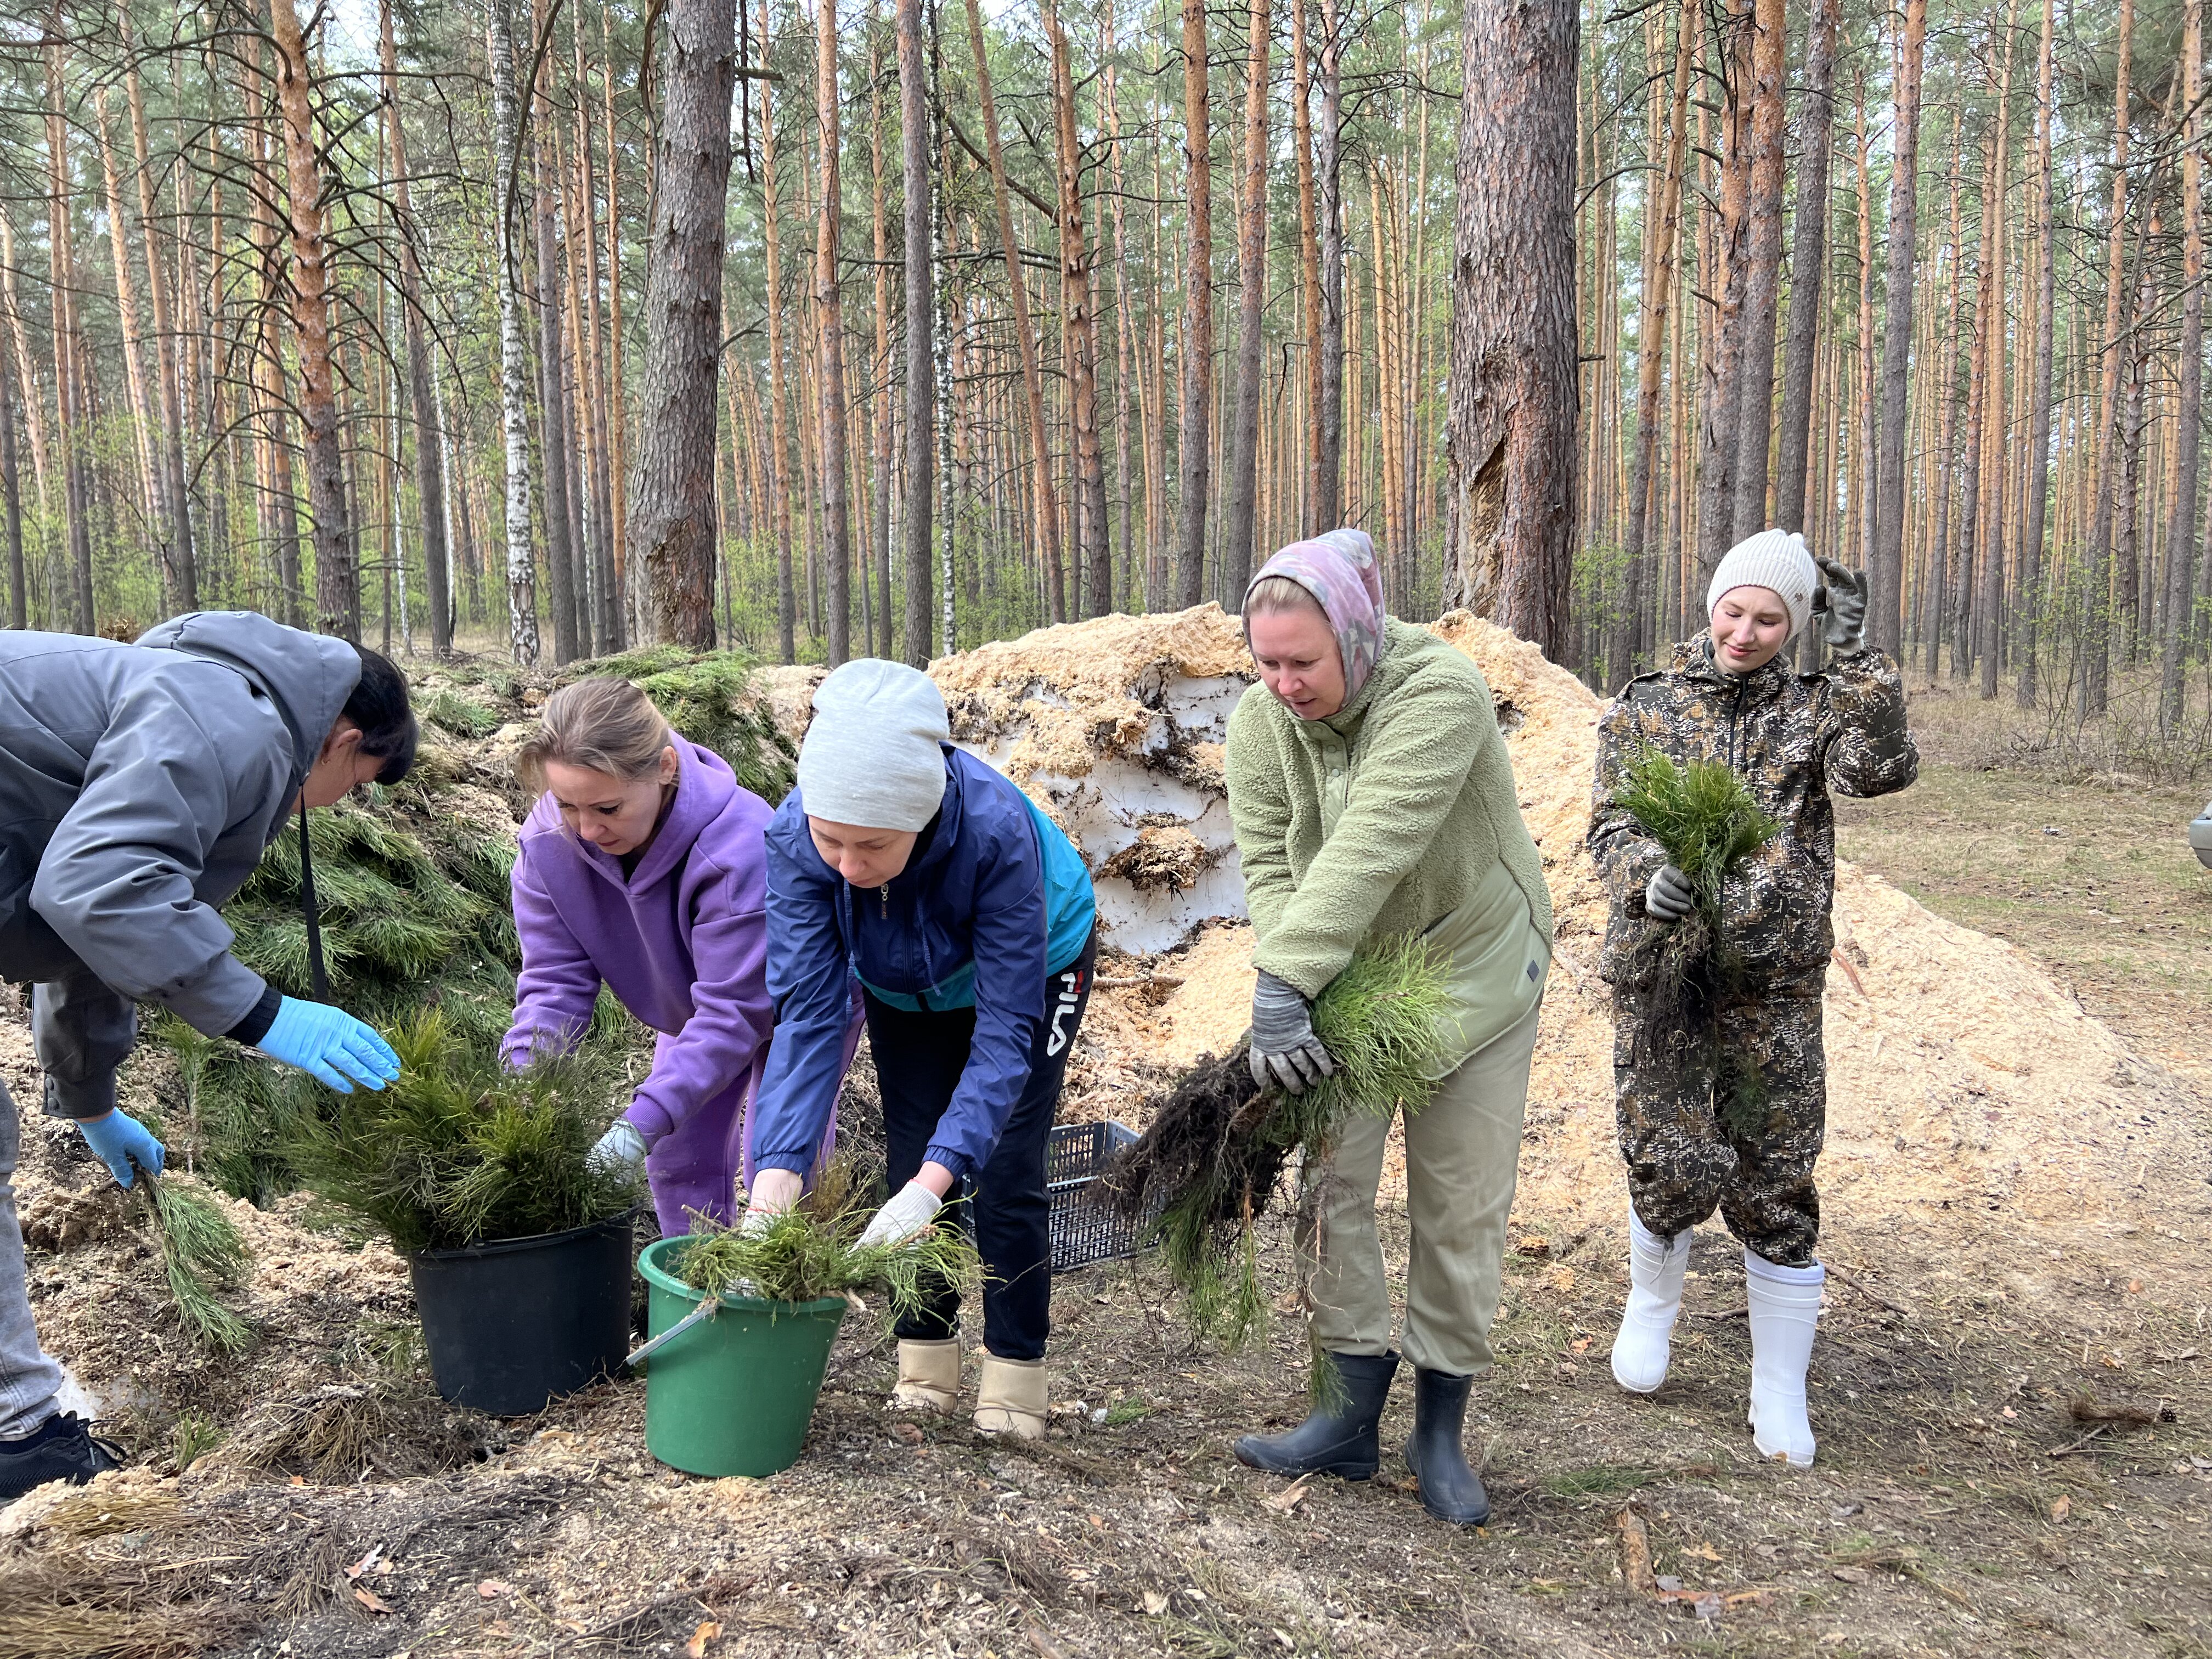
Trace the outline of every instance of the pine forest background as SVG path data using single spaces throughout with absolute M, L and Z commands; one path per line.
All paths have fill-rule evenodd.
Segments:
M 0 18 L 0 470 L 9 624 L 129 635 L 176 610 L 244 605 L 417 657 L 463 649 L 557 662 L 665 641 L 799 660 L 930 656 L 1068 617 L 1224 601 L 1274 546 L 1340 522 L 1373 533 L 1398 613 L 1473 605 L 1608 689 L 1700 625 L 1705 573 L 1735 538 L 1777 522 L 1874 579 L 1873 633 L 1911 669 L 2076 732 L 2119 716 L 2168 757 L 2207 755 L 2201 0 L 1652 0 L 1610 10 L 1565 0 L 342 0 L 304 14 L 293 0 L 100 1 Z

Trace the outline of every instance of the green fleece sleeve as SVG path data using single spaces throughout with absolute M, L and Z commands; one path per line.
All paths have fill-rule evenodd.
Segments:
M 1295 888 L 1288 860 L 1287 842 L 1291 815 L 1284 763 L 1266 708 L 1256 700 L 1272 695 L 1257 684 L 1246 693 L 1231 714 L 1225 746 L 1224 768 L 1233 832 L 1237 840 L 1248 908 L 1257 939 L 1264 941 L 1275 931 Z
M 1463 677 L 1439 673 L 1416 675 L 1368 715 L 1368 741 L 1339 823 L 1282 912 L 1279 923 L 1255 951 L 1257 964 L 1313 998 L 1347 965 L 1400 882 L 1427 857 L 1437 833 L 1452 810 L 1485 743 L 1502 743 L 1491 708 Z
M 1899 665 L 1884 652 L 1871 647 L 1831 662 L 1827 671 L 1833 726 L 1828 736 L 1825 757 L 1827 781 L 1837 793 L 1850 797 L 1872 798 L 1901 790 L 1917 780 L 1918 755 L 1907 724 L 1906 701 Z
M 1626 764 L 1650 738 L 1637 706 L 1626 695 L 1609 706 L 1599 724 L 1593 809 L 1586 842 L 1614 909 L 1636 917 L 1644 915 L 1644 891 L 1651 877 L 1665 864 L 1665 854 L 1631 811 L 1620 804 L 1617 793 L 1626 785 Z

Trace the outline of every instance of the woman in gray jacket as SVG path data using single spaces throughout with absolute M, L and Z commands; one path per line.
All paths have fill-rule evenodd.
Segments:
M 160 1005 L 199 1031 L 246 1043 L 337 1088 L 379 1087 L 398 1074 L 398 1060 L 375 1031 L 332 1006 L 283 995 L 229 952 L 233 935 L 218 914 L 295 812 L 334 804 L 359 784 L 404 778 L 417 740 L 404 677 L 378 653 L 243 611 L 180 616 L 129 644 L 72 635 L 0 631 L 0 978 L 33 984 L 33 1045 L 44 1075 L 46 1114 L 71 1119 L 122 1185 L 162 1168 L 161 1143 L 116 1105 L 115 1071 L 135 1042 L 137 1002 Z M 0 1082 L 0 1504 L 47 1480 L 86 1480 L 112 1461 L 55 1399 L 62 1370 L 40 1346 L 25 1289 L 23 1250 L 11 1182 L 21 1147 L 17 1110 Z

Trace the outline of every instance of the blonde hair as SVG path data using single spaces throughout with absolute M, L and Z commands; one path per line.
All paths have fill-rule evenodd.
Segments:
M 1241 614 L 1248 619 L 1255 616 L 1279 614 L 1310 610 L 1326 617 L 1326 611 L 1312 591 L 1287 576 L 1265 576 L 1255 581 L 1245 595 Z
M 581 679 L 555 692 L 544 706 L 538 730 L 524 743 L 514 761 L 517 775 L 532 791 L 544 789 L 544 768 L 550 763 L 574 766 L 633 782 L 658 775 L 663 751 L 673 743 L 673 733 L 663 714 L 641 690 L 625 679 L 604 675 Z

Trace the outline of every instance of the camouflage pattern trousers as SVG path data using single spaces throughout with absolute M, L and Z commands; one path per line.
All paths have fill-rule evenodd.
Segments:
M 1634 993 L 1614 988 L 1617 1120 L 1633 1209 L 1649 1231 L 1665 1238 L 1708 1218 L 1717 1206 L 1729 1230 L 1755 1254 L 1780 1267 L 1811 1266 L 1819 1231 L 1819 1201 L 1813 1171 L 1824 1139 L 1826 1093 L 1821 997 L 1817 985 L 1806 993 L 1725 996 L 1715 1009 L 1712 1034 L 1659 1026 Z

